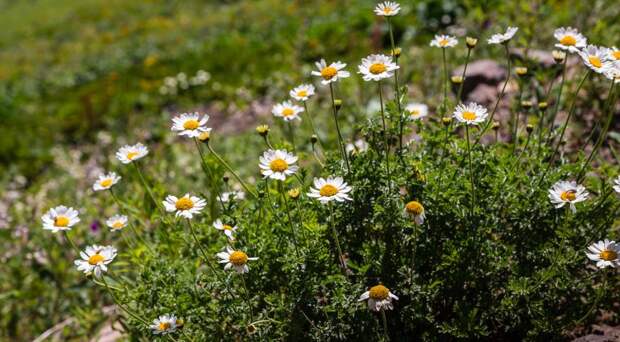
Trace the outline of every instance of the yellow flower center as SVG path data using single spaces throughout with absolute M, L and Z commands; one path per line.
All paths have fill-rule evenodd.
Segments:
M 182 197 L 176 201 L 175 206 L 177 210 L 188 210 L 194 207 L 194 203 L 190 198 L 186 197 Z
M 138 155 L 138 152 L 132 151 L 133 152 L 128 152 L 126 156 L 128 160 L 134 160 L 132 159 Z
M 186 120 L 183 124 L 183 128 L 187 130 L 194 130 L 198 128 L 199 127 L 199 123 L 198 120 L 194 119 L 188 119 L 190 120 Z
M 414 109 L 410 111 L 410 115 L 414 117 L 418 117 L 416 116 L 420 115 L 420 111 L 416 109 Z
M 287 170 L 288 168 L 288 164 L 285 160 L 278 158 L 279 159 L 274 159 L 274 160 L 270 162 L 270 169 L 275 172 L 282 172 Z
M 370 298 L 374 299 L 375 300 L 384 300 L 388 298 L 389 294 L 389 289 L 386 287 L 382 285 L 378 285 L 371 287 L 369 291 Z
M 164 331 L 169 329 L 170 327 L 170 323 L 168 322 L 160 322 L 158 326 L 158 328 L 160 331 Z
M 229 259 L 229 260 L 233 265 L 238 266 L 246 265 L 248 258 L 247 254 L 241 251 L 235 251 L 230 254 Z
M 229 225 L 225 224 L 223 226 L 224 231 L 225 230 L 227 230 L 232 231 L 233 229 L 233 227 Z
M 325 184 L 327 185 L 322 186 L 320 190 L 319 191 L 320 195 L 324 197 L 331 197 L 337 194 L 338 193 L 338 189 L 334 186 L 330 184 Z
M 617 259 L 618 258 L 618 254 L 616 251 L 610 250 L 603 250 L 599 255 L 600 259 L 607 261 L 612 261 Z
M 442 39 L 439 41 L 439 45 L 443 47 L 443 46 L 447 46 L 449 42 L 447 39 Z
M 124 223 L 120 221 L 117 221 L 112 224 L 113 228 L 119 229 L 124 227 Z
M 588 59 L 591 65 L 595 67 L 596 68 L 600 68 L 602 67 L 602 63 L 600 59 L 596 56 L 589 56 Z
M 564 201 L 574 201 L 576 198 L 576 192 L 573 190 L 567 190 L 569 191 L 564 191 L 561 193 L 560 198 Z
M 337 74 L 337 70 L 336 68 L 331 66 L 327 66 L 321 70 L 321 75 L 325 80 L 329 80 L 333 78 Z
M 281 114 L 283 115 L 281 116 L 288 117 L 294 115 L 294 110 L 290 108 L 285 108 L 286 109 L 283 109 Z
M 68 217 L 64 216 L 57 216 L 54 220 L 54 225 L 58 227 L 66 227 L 69 225 L 70 221 Z
M 384 14 L 390 14 L 392 12 L 392 8 L 387 6 L 383 9 Z
M 100 254 L 97 253 L 89 257 L 88 262 L 90 265 L 94 265 L 93 266 L 98 264 L 104 260 L 104 257 Z
M 369 71 L 373 74 L 380 74 L 386 71 L 387 69 L 384 63 L 375 63 L 370 66 Z
M 299 91 L 298 91 L 297 95 L 300 97 L 306 97 L 308 94 L 306 90 L 301 90 Z
M 422 205 L 417 201 L 411 201 L 406 204 L 405 209 L 409 214 L 416 215 L 416 216 L 421 215 L 424 211 L 424 209 Z
M 462 117 L 466 120 L 471 121 L 475 120 L 477 117 L 476 112 L 466 111 L 462 113 Z
M 619 60 L 620 60 L 620 50 L 617 50 L 613 52 L 612 55 L 614 59 Z
M 113 179 L 107 178 L 109 179 L 105 179 L 101 181 L 100 180 L 100 185 L 103 187 L 107 187 L 111 186 L 113 181 L 111 180 Z
M 571 35 L 566 35 L 560 39 L 560 43 L 563 45 L 568 46 L 572 46 L 576 45 L 577 42 L 575 37 Z

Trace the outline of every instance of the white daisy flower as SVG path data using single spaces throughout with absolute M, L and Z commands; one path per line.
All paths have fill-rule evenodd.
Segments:
M 176 212 L 176 217 L 181 216 L 185 218 L 190 219 L 195 215 L 199 214 L 203 210 L 206 205 L 206 201 L 201 198 L 196 196 L 192 196 L 188 193 L 183 196 L 184 197 L 178 198 L 169 194 L 163 202 L 162 202 L 167 212 Z
M 284 181 L 286 177 L 292 175 L 298 170 L 298 166 L 294 165 L 298 158 L 285 150 L 266 150 L 259 159 L 259 166 L 264 177 Z
M 619 49 L 614 46 L 614 47 L 611 48 L 607 50 L 607 60 L 614 61 L 620 61 L 620 49 Z
M 409 114 L 408 118 L 411 120 L 417 120 L 427 116 L 428 114 L 428 106 L 424 104 L 418 103 L 411 103 L 413 104 L 408 104 L 405 108 L 406 110 Z
M 502 33 L 494 34 L 488 40 L 488 44 L 503 44 L 511 40 L 514 36 L 518 30 L 518 28 L 516 27 L 508 27 L 505 33 L 501 34 Z
M 239 191 L 235 190 L 236 191 L 224 192 L 217 197 L 218 201 L 220 201 L 226 203 L 230 201 L 237 200 L 241 200 L 245 199 L 245 194 L 243 191 Z
M 173 123 L 171 130 L 178 132 L 178 135 L 182 136 L 186 136 L 190 138 L 197 138 L 203 133 L 212 131 L 211 128 L 205 126 L 210 116 L 206 115 L 202 116 L 197 112 L 193 113 L 184 113 L 177 116 L 172 119 Z
M 135 161 L 140 159 L 148 154 L 148 148 L 141 143 L 138 143 L 134 145 L 125 145 L 117 151 L 116 156 L 119 161 L 124 164 L 128 164 Z
M 333 177 L 331 176 L 326 179 L 322 178 L 314 178 L 314 187 L 310 187 L 310 192 L 306 195 L 309 197 L 316 198 L 323 204 L 333 201 L 341 202 L 353 200 L 347 194 L 353 189 L 345 183 L 341 177 Z
M 213 226 L 218 230 L 221 230 L 227 236 L 230 241 L 234 240 L 234 234 L 237 230 L 238 228 L 236 225 L 234 226 L 222 223 L 221 219 L 217 219 L 217 220 L 213 222 Z
M 107 174 L 103 174 L 99 176 L 97 180 L 93 185 L 93 190 L 96 191 L 100 191 L 109 189 L 114 185 L 120 181 L 121 177 L 114 172 L 110 172 Z
M 164 335 L 166 334 L 175 332 L 177 328 L 177 319 L 175 315 L 162 315 L 155 319 L 154 319 L 152 324 L 149 326 L 153 334 L 159 335 L 160 334 Z
M 358 301 L 367 301 L 369 310 L 378 312 L 384 310 L 392 310 L 393 306 L 392 301 L 400 299 L 396 295 L 392 294 L 388 288 L 380 284 L 372 287 L 361 295 Z
M 583 48 L 587 46 L 587 40 L 578 30 L 571 27 L 562 28 L 555 29 L 554 33 L 554 37 L 559 41 L 555 45 L 557 48 L 571 52 L 577 52 Z
M 272 110 L 272 114 L 277 117 L 280 117 L 286 121 L 291 121 L 296 119 L 299 120 L 301 119 L 299 114 L 304 111 L 303 107 L 295 105 L 289 101 L 285 101 L 275 105 Z
M 444 48 L 448 48 L 456 46 L 458 43 L 457 39 L 453 36 L 447 35 L 435 35 L 434 39 L 430 42 L 430 46 L 433 47 Z
M 350 72 L 343 70 L 346 66 L 346 64 L 339 61 L 327 65 L 324 59 L 321 59 L 320 62 L 316 62 L 315 64 L 318 70 L 313 71 L 310 73 L 314 76 L 318 76 L 322 78 L 321 84 L 327 85 L 330 83 L 338 81 L 339 78 L 346 78 L 350 76 Z
M 245 252 L 237 250 L 233 250 L 231 247 L 227 246 L 225 251 L 217 253 L 217 257 L 221 260 L 218 262 L 225 264 L 224 269 L 226 270 L 234 268 L 236 272 L 241 273 L 245 273 L 249 272 L 247 264 L 248 261 L 253 261 L 259 259 L 256 257 L 249 257 Z
M 311 84 L 302 84 L 290 90 L 289 94 L 292 98 L 298 101 L 304 102 L 306 101 L 315 94 L 315 87 Z
M 587 48 L 582 49 L 578 53 L 582 59 L 585 65 L 595 72 L 603 74 L 606 70 L 607 65 L 606 63 L 608 53 L 608 49 L 603 47 L 598 47 L 594 45 L 588 45 Z
M 398 14 L 400 10 L 400 6 L 398 3 L 390 1 L 387 1 L 380 3 L 375 7 L 374 12 L 376 15 L 381 16 L 388 16 L 386 17 L 394 16 Z
M 107 271 L 107 266 L 117 256 L 117 249 L 111 246 L 103 246 L 94 245 L 86 247 L 86 250 L 80 252 L 81 259 L 75 260 L 74 263 L 77 267 L 78 271 L 82 271 L 87 275 L 93 274 L 97 277 L 101 277 L 102 273 Z
M 589 246 L 588 247 L 588 252 L 586 252 L 587 257 L 591 260 L 596 262 L 596 266 L 600 268 L 605 268 L 609 266 L 614 268 L 620 266 L 620 261 L 619 257 L 620 249 L 620 244 L 613 241 L 606 239 L 604 241 L 600 241 Z
M 568 203 L 573 213 L 576 212 L 575 204 L 587 200 L 589 195 L 584 186 L 580 185 L 577 185 L 575 181 L 557 181 L 552 187 L 549 191 L 549 195 L 548 196 L 551 202 L 555 207 L 556 209 L 561 208 Z
M 345 147 L 347 153 L 358 152 L 358 153 L 367 151 L 368 148 L 368 144 L 365 140 L 361 139 L 357 139 L 356 141 L 352 143 L 348 143 Z
M 614 84 L 615 83 L 620 83 L 620 60 L 615 60 L 617 61 L 609 61 L 605 62 L 604 69 L 604 76 L 611 80 L 615 80 Z
M 118 231 L 123 229 L 123 228 L 127 226 L 128 222 L 128 217 L 124 215 L 115 215 L 106 220 L 106 224 L 111 230 L 112 231 Z
M 393 71 L 399 69 L 399 66 L 393 62 L 391 57 L 385 55 L 379 54 L 374 54 L 362 59 L 362 63 L 358 67 L 359 70 L 358 73 L 363 75 L 363 79 L 366 81 L 379 81 L 383 79 L 393 77 Z
M 620 176 L 619 176 L 614 180 L 614 184 L 613 189 L 618 193 L 620 193 Z
M 423 224 L 424 220 L 426 217 L 424 208 L 420 202 L 416 201 L 410 201 L 405 205 L 405 209 L 404 210 L 406 215 L 414 219 L 414 222 L 419 225 Z
M 62 206 L 58 206 L 51 209 L 41 217 L 43 224 L 43 229 L 50 230 L 54 233 L 61 231 L 70 230 L 73 225 L 77 224 L 80 220 L 78 216 L 78 211 L 70 207 Z
M 462 123 L 469 125 L 476 125 L 485 121 L 488 115 L 487 109 L 480 105 L 472 102 L 466 105 L 461 103 L 457 106 L 453 115 L 455 119 Z

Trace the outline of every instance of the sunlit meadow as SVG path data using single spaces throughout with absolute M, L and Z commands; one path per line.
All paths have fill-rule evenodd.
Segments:
M 356 1 L 303 3 L 274 1 L 165 4 L 101 4 L 94 0 L 82 6 L 39 4 L 47 19 L 39 30 L 58 31 L 52 18 L 107 18 L 100 23 L 66 35 L 102 40 L 99 45 L 61 44 L 55 58 L 28 56 L 17 47 L 0 54 L 14 68 L 0 67 L 4 121 L 1 154 L 4 161 L 0 213 L 0 340 L 258 341 L 355 340 L 369 341 L 466 340 L 503 341 L 584 339 L 618 325 L 620 246 L 616 221 L 620 208 L 620 176 L 616 146 L 620 67 L 619 4 L 599 0 L 586 5 L 569 1 L 504 3 Z M 120 8 L 133 17 L 117 33 L 97 31 L 116 20 Z M 53 33 L 28 43 L 37 51 L 53 50 Z M 16 28 L 0 37 L 5 43 L 29 32 Z M 38 62 L 48 72 L 18 66 L 17 60 Z M 67 51 L 88 55 L 89 46 L 97 53 L 80 62 Z M 30 7 L 18 4 L 5 6 L 14 16 Z M 25 122 L 38 128 L 23 129 Z

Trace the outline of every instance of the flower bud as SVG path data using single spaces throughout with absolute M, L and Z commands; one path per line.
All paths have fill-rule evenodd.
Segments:
M 555 62 L 559 64 L 563 62 L 564 62 L 565 58 L 566 58 L 566 54 L 564 51 L 554 50 L 553 49 L 552 54 L 553 58 Z
M 452 122 L 452 117 L 444 117 L 443 119 L 442 117 L 442 122 L 444 126 L 449 126 Z
M 524 109 L 528 110 L 533 106 L 532 101 L 527 100 L 523 100 L 522 102 L 521 100 L 521 105 Z
M 225 175 L 222 177 L 222 179 L 224 183 L 228 183 L 229 179 L 230 179 L 229 176 Z
M 470 37 L 466 37 L 466 44 L 469 49 L 472 49 L 476 47 L 478 40 L 477 38 Z
M 397 47 L 390 51 L 391 56 L 392 56 L 396 58 L 400 57 L 401 53 L 402 53 L 402 49 Z
M 451 82 L 454 84 L 458 84 L 456 85 L 463 83 L 463 77 L 461 76 L 456 75 L 451 77 Z
M 199 134 L 201 135 L 198 136 L 198 140 L 202 142 L 207 143 L 210 139 L 210 132 L 206 131 Z
M 313 145 L 317 143 L 318 139 L 317 135 L 313 134 L 310 139 L 311 144 L 313 144 Z
M 548 103 L 546 102 L 539 102 L 538 104 L 538 108 L 542 111 L 546 110 L 548 106 Z
M 500 123 L 497 121 L 493 121 L 492 125 L 492 129 L 496 131 L 499 130 L 500 127 Z
M 289 197 L 293 199 L 298 199 L 301 193 L 301 190 L 298 188 L 294 188 L 288 191 L 288 193 Z
M 267 125 L 260 125 L 256 127 L 256 131 L 259 135 L 263 136 L 263 137 L 268 135 L 269 131 L 269 126 Z
M 526 67 L 516 67 L 515 70 L 516 75 L 523 77 L 523 76 L 527 75 L 528 71 L 528 68 Z
M 334 105 L 337 111 L 338 110 L 342 107 L 342 100 L 340 99 L 335 99 L 334 101 Z
M 527 124 L 526 127 L 526 132 L 529 134 L 533 132 L 534 128 L 534 126 L 530 124 Z

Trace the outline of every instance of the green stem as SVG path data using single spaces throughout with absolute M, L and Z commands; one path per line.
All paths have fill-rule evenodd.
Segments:
M 104 276 L 102 276 L 101 279 L 106 289 L 112 297 L 115 304 L 124 311 L 131 316 L 137 320 L 148 326 L 149 322 L 142 318 L 141 317 L 130 310 L 125 306 L 119 302 L 117 298 L 108 285 L 107 281 L 106 281 Z
M 508 83 L 511 77 L 511 61 L 510 54 L 508 46 L 508 43 L 505 44 L 505 49 L 507 61 L 507 77 L 504 83 L 501 91 L 499 96 L 496 101 L 493 109 L 486 124 L 482 130 L 479 134 L 473 145 L 476 146 L 489 128 L 493 121 L 493 119 L 497 111 L 500 102 L 503 97 Z
M 296 255 L 299 260 L 300 256 L 296 233 L 291 216 L 288 201 L 288 199 L 285 193 L 283 182 L 279 182 L 278 185 L 280 189 L 280 192 L 284 201 L 287 215 L 292 235 L 295 248 Z
M 378 83 L 378 90 L 380 101 L 381 115 L 384 134 L 383 135 L 384 139 L 385 151 L 386 171 L 388 178 L 388 190 L 391 194 L 391 186 L 392 182 L 391 178 L 389 160 L 389 156 L 390 148 L 388 136 L 389 134 L 386 124 L 385 115 L 381 85 L 381 80 Z
M 254 322 L 254 318 L 253 309 L 251 302 L 250 293 L 247 288 L 244 275 L 245 274 L 241 273 L 240 274 L 242 281 L 242 285 L 244 289 L 246 296 L 246 300 L 250 313 L 250 323 Z
M 565 79 L 567 67 L 568 54 L 566 56 L 563 63 L 562 70 L 562 74 L 561 78 L 560 87 L 558 91 L 558 96 L 557 101 L 552 114 L 549 121 L 550 126 L 547 138 L 545 140 L 550 141 L 554 123 L 560 106 L 561 100 L 562 95 L 565 83 Z
M 303 101 L 304 109 L 305 112 L 311 127 L 313 134 L 316 135 L 318 141 L 321 146 L 322 146 L 321 138 L 320 137 L 317 130 L 316 129 L 313 118 L 308 109 L 307 102 L 305 101 Z
M 227 162 L 218 155 L 213 149 L 210 144 L 211 143 L 207 143 L 207 146 L 209 150 L 215 157 L 221 165 L 225 167 L 235 178 L 242 186 L 246 191 L 256 198 L 258 198 L 258 195 L 252 190 L 249 187 L 227 163 Z
M 158 209 L 161 213 L 163 217 L 164 213 L 164 212 L 160 205 L 156 199 L 142 172 L 141 171 L 140 167 L 138 166 L 136 162 L 132 162 L 133 167 L 134 166 L 137 173 L 143 186 L 154 204 Z
M 65 235 L 64 233 L 66 239 L 72 247 L 76 252 L 79 256 L 80 253 L 80 249 L 77 246 L 73 241 L 69 235 L 69 231 L 65 231 Z
M 381 309 L 381 313 L 383 325 L 383 330 L 385 338 L 389 341 L 390 340 L 387 327 L 387 319 L 386 317 L 385 310 Z
M 464 85 L 466 72 L 467 70 L 468 64 L 470 57 L 472 49 L 468 47 L 468 51 L 467 53 L 463 71 L 461 77 L 461 83 L 458 90 L 457 97 L 457 102 L 460 102 Z
M 394 85 L 399 119 L 399 153 L 402 154 L 403 148 L 403 127 L 404 125 L 403 120 L 403 115 L 401 105 L 401 98 L 399 84 L 398 74 L 399 70 L 397 68 L 394 72 Z M 391 45 L 392 51 L 392 55 L 397 65 L 398 63 L 398 58 L 396 55 L 396 49 L 392 25 L 390 17 L 386 17 L 387 19 L 389 31 Z
M 340 262 L 340 266 L 344 274 L 347 275 L 347 271 L 346 273 L 347 268 L 342 251 L 339 241 L 338 235 L 337 231 L 335 227 L 333 215 L 333 208 L 331 202 L 329 205 L 328 204 L 330 213 L 329 218 L 331 228 L 337 250 L 338 256 Z
M 443 73 L 443 84 L 444 92 L 443 97 L 442 114 L 441 118 L 443 119 L 445 116 L 447 112 L 447 100 L 448 78 L 448 74 L 446 56 L 446 48 L 442 48 Z
M 601 146 L 606 137 L 608 131 L 610 127 L 614 114 L 613 106 L 611 105 L 616 101 L 612 99 L 614 94 L 613 93 L 615 84 L 615 80 L 612 80 L 607 99 L 606 103 L 604 107 L 607 112 L 608 110 L 608 116 L 603 129 L 596 143 L 582 167 L 577 176 L 577 181 L 580 182 L 585 174 L 586 169 L 592 160 L 595 154 Z
M 335 124 L 337 131 L 338 138 L 340 149 L 342 156 L 343 160 L 344 160 L 347 167 L 347 173 L 350 173 L 350 167 L 344 143 L 340 129 L 338 121 L 337 109 L 336 108 L 334 95 L 333 84 L 331 83 L 329 84 L 330 90 L 331 100 L 332 104 L 332 108 Z
M 475 203 L 476 198 L 475 194 L 474 173 L 472 160 L 471 155 L 470 140 L 469 129 L 469 125 L 466 124 L 465 129 L 466 127 L 466 132 L 467 150 L 469 162 L 470 174 L 471 188 L 472 194 L 472 198 L 470 206 L 471 206 L 471 214 L 473 217 L 474 213 Z

